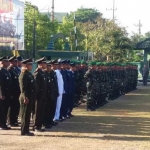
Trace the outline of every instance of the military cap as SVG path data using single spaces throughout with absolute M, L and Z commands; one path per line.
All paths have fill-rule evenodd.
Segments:
M 47 64 L 49 66 L 51 66 L 52 62 L 53 61 L 48 61 Z
M 9 61 L 7 56 L 4 56 L 0 58 L 0 61 Z
M 61 62 L 62 64 L 66 64 L 66 60 L 62 60 Z
M 35 61 L 35 62 L 39 64 L 44 63 L 46 63 L 46 58 L 44 57 L 42 58 L 41 58 Z
M 70 63 L 70 66 L 75 67 L 75 63 Z
M 9 58 L 9 61 L 17 61 L 18 59 L 17 60 L 16 56 L 13 56 Z
M 61 59 L 57 59 L 58 64 L 61 64 L 62 62 L 62 60 Z
M 66 60 L 66 64 L 70 64 L 70 60 Z
M 28 58 L 30 59 L 23 60 L 22 63 L 23 64 L 32 64 L 33 60 L 32 62 L 32 58 Z
M 51 64 L 59 65 L 57 64 L 59 64 L 57 59 L 53 60 L 52 60 Z
M 20 56 L 18 56 L 17 59 L 19 61 L 23 61 L 23 58 Z

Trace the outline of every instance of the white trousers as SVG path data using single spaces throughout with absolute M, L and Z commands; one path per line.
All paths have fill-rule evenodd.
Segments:
M 54 120 L 59 120 L 60 115 L 60 111 L 62 102 L 62 95 L 59 95 L 58 99 L 57 97 L 57 101 L 55 113 Z

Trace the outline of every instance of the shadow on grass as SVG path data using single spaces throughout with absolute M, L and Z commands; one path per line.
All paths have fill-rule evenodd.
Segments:
M 104 135 L 103 139 L 112 140 L 150 140 L 150 89 L 141 89 L 143 88 L 133 91 L 126 95 L 116 100 L 112 101 L 104 107 L 97 110 L 96 114 L 95 116 L 92 112 L 90 113 L 89 111 L 89 116 L 87 116 L 88 114 L 76 117 L 66 121 L 56 128 L 52 128 L 50 132 L 58 132 L 75 133 L 79 133 L 79 134 L 83 133 L 100 134 L 104 134 Z M 83 112 L 81 113 L 85 112 L 85 106 L 84 108 L 83 106 L 79 108 L 78 113 Z M 107 115 L 101 114 L 101 111 L 105 112 Z M 132 114 L 133 113 L 134 115 L 129 115 L 130 113 Z M 80 138 L 81 135 L 76 138 Z M 96 115 L 100 114 L 100 116 Z M 136 116 L 135 114 L 137 114 L 137 118 Z M 145 115 L 147 117 L 143 117 Z M 140 116 L 142 114 L 144 115 Z

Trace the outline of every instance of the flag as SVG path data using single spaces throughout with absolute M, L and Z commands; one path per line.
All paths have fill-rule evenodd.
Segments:
M 17 57 L 20 56 L 19 52 L 17 51 L 19 50 L 12 50 L 13 55 Z

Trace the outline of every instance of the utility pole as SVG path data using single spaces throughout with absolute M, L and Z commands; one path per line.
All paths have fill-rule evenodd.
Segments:
M 117 8 L 115 8 L 115 0 L 113 0 L 113 8 L 109 9 L 106 8 L 106 10 L 113 11 L 113 25 L 114 27 L 115 19 L 115 10 L 116 12 Z
M 141 35 L 141 29 L 142 25 L 140 19 L 138 24 L 135 24 L 135 27 L 139 27 L 138 28 L 139 35 Z
M 36 10 L 35 6 L 33 7 L 34 11 L 34 15 L 33 28 L 33 43 L 32 47 L 33 45 L 32 51 L 32 55 L 34 62 L 35 60 L 35 55 L 36 43 L 35 44 L 36 38 L 35 40 L 36 36 L 36 23 L 35 19 L 36 21 L 35 16 L 35 8 Z
M 52 6 L 51 17 L 51 21 L 54 22 L 54 0 L 52 0 Z

